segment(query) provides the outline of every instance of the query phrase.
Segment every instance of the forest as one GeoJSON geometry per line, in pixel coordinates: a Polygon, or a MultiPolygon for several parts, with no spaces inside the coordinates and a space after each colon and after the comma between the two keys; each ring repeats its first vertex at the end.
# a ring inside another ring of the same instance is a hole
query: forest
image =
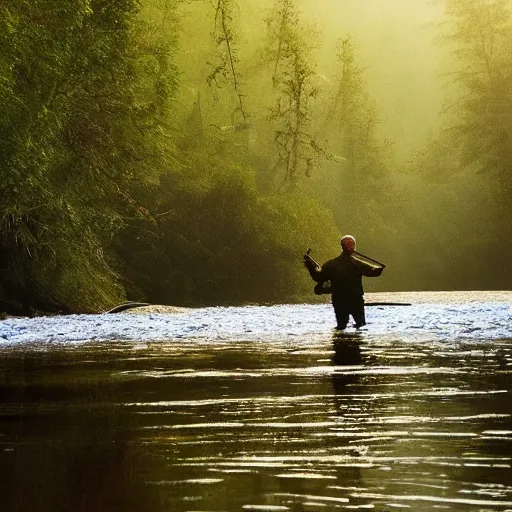
{"type": "Polygon", "coordinates": [[[309,246],[320,263],[338,254],[340,235],[353,234],[361,251],[387,264],[383,277],[367,281],[367,291],[511,289],[512,229],[512,0],[365,1],[301,0],[73,0],[3,0],[0,6],[0,311],[85,313],[103,311],[126,300],[186,306],[293,303],[317,300],[301,257],[309,246]],[[422,4],[412,25],[406,3],[422,4]]]}

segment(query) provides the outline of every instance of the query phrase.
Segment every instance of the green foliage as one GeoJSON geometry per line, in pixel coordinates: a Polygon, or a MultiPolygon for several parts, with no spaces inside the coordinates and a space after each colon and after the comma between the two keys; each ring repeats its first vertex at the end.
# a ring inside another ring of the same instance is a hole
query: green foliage
{"type": "Polygon", "coordinates": [[[131,276],[132,292],[142,294],[151,302],[192,305],[203,304],[229,304],[255,302],[274,302],[304,299],[312,294],[310,281],[301,264],[302,255],[308,243],[321,247],[332,243],[338,236],[328,212],[313,201],[293,195],[261,196],[256,187],[254,172],[239,163],[225,151],[230,139],[215,138],[205,141],[207,148],[205,152],[197,151],[188,168],[163,176],[157,209],[163,213],[157,215],[157,224],[141,226],[139,221],[125,233],[123,246],[126,262],[126,275],[131,276]],[[130,241],[137,232],[139,240],[134,246],[130,241]]]}
{"type": "Polygon", "coordinates": [[[386,176],[386,144],[379,141],[376,132],[376,128],[379,121],[375,104],[367,92],[363,68],[357,63],[356,48],[350,37],[339,40],[337,59],[340,69],[336,91],[332,99],[324,124],[327,129],[328,146],[333,151],[335,163],[341,163],[342,171],[341,175],[343,182],[352,184],[356,187],[365,185],[371,189],[370,195],[374,195],[375,189],[373,185],[380,186],[379,181],[386,176]]]}
{"type": "Polygon", "coordinates": [[[512,65],[510,54],[512,47],[512,7],[508,0],[493,0],[488,2],[451,0],[447,6],[447,16],[451,23],[451,29],[449,37],[458,66],[455,76],[458,85],[457,98],[447,111],[452,115],[448,119],[447,135],[456,149],[456,155],[460,169],[474,169],[487,175],[496,181],[498,194],[508,199],[512,190],[512,65]]]}
{"type": "Polygon", "coordinates": [[[236,67],[239,61],[235,44],[235,33],[233,17],[233,12],[237,6],[234,0],[218,0],[215,13],[215,25],[213,34],[216,39],[217,45],[226,47],[221,53],[221,63],[212,73],[208,78],[208,82],[217,81],[218,74],[230,75],[233,88],[237,98],[238,106],[236,110],[242,117],[245,124],[247,121],[247,116],[243,102],[243,98],[240,87],[240,77],[236,67]]]}
{"type": "Polygon", "coordinates": [[[277,124],[274,140],[278,154],[274,169],[282,178],[289,189],[296,189],[300,178],[304,176],[309,177],[314,166],[315,159],[321,151],[313,136],[310,128],[311,120],[311,102],[317,95],[317,89],[314,83],[315,69],[312,53],[314,46],[315,35],[302,28],[297,10],[292,0],[278,0],[271,15],[267,20],[268,32],[268,47],[266,53],[273,66],[272,80],[278,94],[275,104],[271,110],[270,119],[277,124]]]}
{"type": "Polygon", "coordinates": [[[69,3],[58,0],[43,0],[37,3],[16,0],[4,2],[0,8],[1,23],[0,62],[2,101],[0,108],[0,242],[2,249],[2,279],[12,295],[38,307],[62,307],[76,311],[90,311],[100,309],[118,301],[123,295],[112,260],[108,255],[108,243],[118,229],[124,215],[137,205],[130,192],[134,180],[151,181],[151,167],[157,159],[159,124],[165,98],[174,85],[164,65],[170,49],[149,38],[138,19],[138,2],[131,0],[115,2],[96,0],[69,3]],[[154,59],[157,69],[148,69],[147,59],[154,59]]]}
{"type": "Polygon", "coordinates": [[[371,252],[386,245],[385,239],[389,232],[389,219],[395,216],[396,204],[395,189],[390,177],[392,167],[394,163],[392,144],[380,138],[377,129],[379,121],[375,103],[367,92],[363,68],[359,63],[355,45],[350,37],[339,39],[336,59],[338,64],[338,75],[330,92],[330,98],[326,106],[326,114],[318,129],[323,138],[321,143],[325,148],[327,159],[322,167],[305,186],[309,186],[323,203],[332,210],[335,220],[341,231],[354,234],[365,249],[371,252]]]}
{"type": "Polygon", "coordinates": [[[269,17],[265,59],[269,104],[261,99],[261,75],[243,60],[239,15],[243,8],[234,0],[200,3],[214,24],[215,47],[207,49],[221,58],[218,66],[194,73],[184,57],[180,71],[195,78],[178,89],[176,61],[181,0],[82,0],[71,3],[65,0],[5,0],[0,7],[0,271],[3,293],[31,307],[49,310],[98,311],[128,297],[170,304],[223,304],[304,300],[311,297],[311,282],[302,265],[302,252],[311,245],[323,260],[338,251],[339,234],[330,211],[306,196],[314,178],[318,183],[327,172],[342,171],[333,186],[322,192],[322,203],[332,207],[344,232],[364,216],[359,225],[372,235],[377,228],[371,223],[382,211],[382,196],[376,192],[385,182],[389,150],[376,139],[376,111],[366,92],[352,45],[345,41],[339,58],[343,72],[330,111],[326,154],[317,143],[315,120],[320,109],[314,55],[319,35],[302,27],[294,1],[279,0],[269,17]],[[260,189],[261,179],[272,167],[286,184],[287,194],[278,194],[279,187],[260,189]],[[221,78],[233,87],[207,89],[206,84],[221,78]],[[364,198],[362,209],[351,208],[354,198],[364,198]],[[246,104],[255,116],[248,122],[246,104]],[[196,103],[190,108],[191,91],[196,103]],[[325,170],[317,165],[322,157],[325,170]],[[270,135],[276,145],[267,144],[270,135]]]}
{"type": "Polygon", "coordinates": [[[505,262],[512,245],[509,225],[512,212],[510,200],[512,189],[512,64],[510,60],[512,19],[511,3],[507,0],[451,0],[446,2],[445,45],[452,51],[453,63],[449,75],[451,82],[451,95],[443,112],[441,131],[433,135],[423,149],[414,156],[410,163],[411,170],[418,175],[419,181],[407,197],[408,226],[409,234],[405,243],[417,247],[426,236],[435,243],[436,251],[428,252],[428,263],[423,266],[422,272],[435,277],[447,287],[506,288],[512,280],[512,272],[505,262]],[[418,211],[417,204],[424,204],[424,211],[418,211]]]}

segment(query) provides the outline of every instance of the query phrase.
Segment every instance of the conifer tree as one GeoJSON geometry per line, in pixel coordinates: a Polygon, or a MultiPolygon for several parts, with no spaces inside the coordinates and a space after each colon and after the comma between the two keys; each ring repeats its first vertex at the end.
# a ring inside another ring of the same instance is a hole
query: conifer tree
{"type": "Polygon", "coordinates": [[[489,178],[497,183],[496,191],[499,197],[509,198],[512,190],[512,62],[510,58],[512,47],[512,6],[508,0],[449,0],[447,4],[447,15],[450,22],[450,32],[448,37],[456,63],[455,79],[457,84],[456,97],[448,109],[448,118],[449,135],[457,151],[460,167],[485,173],[489,178]]]}
{"type": "Polygon", "coordinates": [[[314,167],[315,161],[322,151],[313,136],[311,127],[312,113],[312,103],[318,92],[315,82],[315,67],[313,56],[317,36],[313,31],[304,29],[299,18],[299,12],[292,0],[277,0],[273,11],[267,20],[268,32],[267,55],[273,69],[272,79],[277,95],[274,105],[271,109],[270,118],[276,125],[274,141],[277,147],[277,157],[274,170],[279,175],[288,189],[296,189],[302,177],[309,177],[314,167]]]}

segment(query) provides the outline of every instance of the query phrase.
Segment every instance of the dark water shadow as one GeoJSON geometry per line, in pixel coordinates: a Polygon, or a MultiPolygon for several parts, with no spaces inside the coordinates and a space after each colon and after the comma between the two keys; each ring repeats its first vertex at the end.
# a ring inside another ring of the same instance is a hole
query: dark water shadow
{"type": "Polygon", "coordinates": [[[70,357],[54,353],[26,354],[4,358],[0,374],[0,394],[2,401],[0,408],[0,473],[1,509],[7,511],[132,511],[155,510],[155,497],[134,468],[141,468],[141,454],[136,448],[134,433],[121,409],[116,405],[121,393],[116,382],[110,378],[110,372],[89,368],[89,363],[84,361],[86,354],[78,352],[70,357]],[[87,378],[82,378],[87,367],[87,378]]]}
{"type": "MultiPolygon", "coordinates": [[[[351,438],[343,435],[354,428],[353,418],[354,396],[360,392],[360,374],[358,370],[364,363],[361,347],[363,340],[361,333],[355,332],[336,331],[332,336],[332,347],[334,351],[331,360],[335,368],[331,377],[334,394],[334,403],[338,424],[336,431],[340,436],[334,438],[333,449],[340,453],[344,453],[355,458],[353,465],[340,465],[336,470],[337,486],[359,488],[364,487],[364,479],[362,471],[357,462],[358,452],[354,450],[351,438]]],[[[359,506],[369,506],[370,502],[365,499],[359,499],[354,502],[359,506]]],[[[340,497],[345,497],[345,491],[341,491],[340,497]]]]}
{"type": "Polygon", "coordinates": [[[332,384],[335,394],[340,395],[345,395],[350,392],[357,384],[359,380],[359,374],[353,367],[362,366],[364,362],[361,349],[363,339],[360,333],[335,332],[332,337],[332,345],[334,352],[332,356],[332,365],[339,368],[332,373],[332,384]]]}
{"type": "Polygon", "coordinates": [[[358,332],[350,333],[339,331],[341,332],[335,332],[332,337],[332,343],[334,351],[334,354],[332,358],[333,365],[347,366],[356,365],[362,365],[363,363],[361,349],[361,345],[363,341],[363,336],[358,332]]]}

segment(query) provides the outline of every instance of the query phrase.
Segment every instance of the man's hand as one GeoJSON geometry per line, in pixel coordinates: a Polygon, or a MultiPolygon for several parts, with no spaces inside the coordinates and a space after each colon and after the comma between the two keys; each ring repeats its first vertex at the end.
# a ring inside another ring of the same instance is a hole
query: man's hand
{"type": "Polygon", "coordinates": [[[320,295],[329,294],[333,293],[329,282],[320,282],[314,287],[314,291],[315,295],[320,295]]]}
{"type": "Polygon", "coordinates": [[[307,268],[309,272],[320,271],[321,267],[320,266],[310,255],[311,250],[309,247],[304,255],[304,264],[306,268],[307,268]]]}
{"type": "Polygon", "coordinates": [[[306,268],[310,271],[311,271],[318,267],[317,266],[314,262],[309,259],[305,258],[304,260],[304,264],[306,268]]]}

